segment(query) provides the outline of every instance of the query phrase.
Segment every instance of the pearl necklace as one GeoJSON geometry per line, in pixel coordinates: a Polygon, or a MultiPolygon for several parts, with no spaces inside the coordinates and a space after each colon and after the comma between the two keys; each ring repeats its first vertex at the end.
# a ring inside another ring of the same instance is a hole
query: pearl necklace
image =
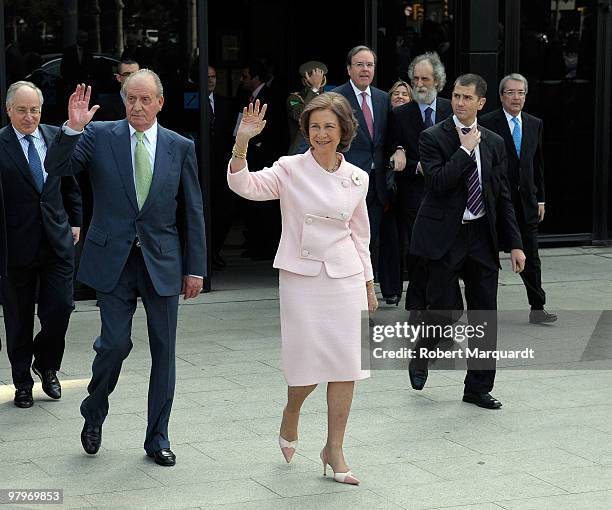
{"type": "Polygon", "coordinates": [[[329,173],[333,173],[338,170],[339,167],[341,162],[340,158],[337,156],[336,155],[336,160],[334,166],[331,168],[329,168],[323,167],[324,170],[329,173]]]}

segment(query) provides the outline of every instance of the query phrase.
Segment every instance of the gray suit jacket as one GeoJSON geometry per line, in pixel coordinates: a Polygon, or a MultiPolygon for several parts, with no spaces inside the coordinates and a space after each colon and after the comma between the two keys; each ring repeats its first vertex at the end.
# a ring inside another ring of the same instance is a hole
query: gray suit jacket
{"type": "Polygon", "coordinates": [[[107,293],[115,288],[136,238],[140,241],[144,260],[156,292],[163,297],[180,294],[183,275],[206,275],[206,248],[201,191],[198,180],[195,151],[193,142],[159,125],[152,185],[142,210],[138,210],[133,174],[128,121],[124,120],[111,122],[91,122],[80,136],[68,136],[61,129],[48,150],[44,166],[50,175],[72,175],[83,170],[89,170],[94,200],[93,215],[84,246],[77,278],[94,289],[107,293]]]}

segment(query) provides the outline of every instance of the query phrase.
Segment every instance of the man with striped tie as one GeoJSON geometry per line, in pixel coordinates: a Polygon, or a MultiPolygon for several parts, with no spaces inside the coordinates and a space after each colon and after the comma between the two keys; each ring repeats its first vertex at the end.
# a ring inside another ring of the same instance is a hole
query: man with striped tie
{"type": "MultiPolygon", "coordinates": [[[[511,248],[512,271],[519,273],[524,269],[525,257],[510,195],[506,173],[506,154],[503,138],[477,124],[476,115],[484,106],[487,84],[480,75],[466,73],[455,80],[451,102],[453,116],[421,133],[419,149],[425,182],[424,196],[414,225],[411,252],[427,259],[429,275],[427,287],[427,303],[429,312],[425,316],[427,322],[438,324],[453,324],[452,310],[456,302],[455,290],[460,275],[464,284],[469,323],[489,322],[485,342],[486,349],[494,349],[496,345],[495,311],[497,307],[498,272],[500,267],[498,252],[498,226],[506,244],[511,248]]],[[[468,360],[468,369],[464,384],[463,400],[491,410],[501,407],[501,402],[490,395],[495,379],[495,363],[483,364],[468,360]]],[[[412,387],[419,390],[424,387],[427,377],[427,361],[420,353],[420,346],[432,349],[440,338],[427,338],[417,343],[417,358],[412,361],[409,368],[412,387]]]]}
{"type": "Polygon", "coordinates": [[[542,120],[523,111],[528,90],[528,83],[525,77],[517,73],[506,75],[500,82],[499,91],[502,107],[479,118],[479,123],[503,137],[506,145],[508,177],[511,195],[527,259],[525,269],[521,274],[525,286],[530,307],[529,322],[537,324],[556,322],[557,316],[544,310],[546,294],[542,287],[541,276],[541,264],[538,252],[538,225],[544,219],[545,207],[544,169],[542,143],[543,124],[542,120]]]}
{"type": "Polygon", "coordinates": [[[32,82],[20,81],[10,85],[6,95],[6,108],[11,123],[0,131],[0,172],[4,195],[4,212],[6,216],[7,276],[1,280],[4,317],[7,339],[7,351],[11,366],[13,382],[16,388],[14,402],[17,407],[28,408],[33,406],[33,380],[30,368],[41,379],[43,391],[53,399],[61,398],[61,386],[56,373],[60,369],[65,347],[65,337],[73,307],[74,244],[78,242],[82,217],[80,190],[74,177],[57,177],[48,174],[44,162],[48,147],[59,128],[40,123],[43,100],[42,92],[32,82]],[[37,314],[40,322],[40,331],[34,336],[35,303],[38,302],[37,314]]]}

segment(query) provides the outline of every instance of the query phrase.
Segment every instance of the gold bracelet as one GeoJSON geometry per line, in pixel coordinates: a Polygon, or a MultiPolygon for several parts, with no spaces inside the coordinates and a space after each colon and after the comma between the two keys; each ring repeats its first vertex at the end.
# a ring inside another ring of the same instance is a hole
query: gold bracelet
{"type": "Polygon", "coordinates": [[[374,281],[373,279],[371,280],[366,281],[366,286],[372,287],[374,285],[374,281]]]}
{"type": "Polygon", "coordinates": [[[232,156],[237,159],[246,159],[247,151],[248,147],[241,149],[235,144],[234,145],[232,149],[232,156]]]}

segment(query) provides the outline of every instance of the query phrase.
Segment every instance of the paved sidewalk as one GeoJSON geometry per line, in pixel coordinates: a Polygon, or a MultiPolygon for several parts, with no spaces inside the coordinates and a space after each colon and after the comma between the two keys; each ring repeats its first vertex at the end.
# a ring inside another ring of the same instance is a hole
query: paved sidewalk
{"type": "MultiPolygon", "coordinates": [[[[110,414],[104,425],[102,449],[95,457],[81,451],[79,403],[85,396],[93,356],[92,341],[99,331],[98,311],[93,302],[80,302],[72,317],[62,373],[63,398],[52,402],[34,385],[35,406],[30,409],[15,408],[5,348],[0,354],[0,488],[64,489],[64,508],[163,509],[177,508],[262,509],[411,509],[442,508],[481,510],[612,509],[612,371],[587,363],[591,370],[562,370],[567,366],[551,358],[554,370],[499,370],[494,393],[504,404],[502,411],[488,411],[461,402],[463,372],[433,371],[423,392],[414,392],[404,371],[375,371],[371,379],[358,383],[345,444],[345,457],[363,484],[359,487],[345,486],[323,478],[318,453],[326,438],[325,388],[318,388],[305,404],[300,425],[300,443],[292,464],[286,465],[276,443],[286,388],[281,370],[277,278],[269,263],[246,264],[237,257],[229,259],[233,270],[215,275],[214,290],[180,306],[177,348],[177,388],[169,435],[178,460],[174,468],[159,467],[146,457],[142,448],[146,423],[146,395],[150,361],[143,308],[139,307],[134,322],[133,349],[123,368],[121,379],[111,398],[110,414]]],[[[562,248],[542,250],[545,286],[551,310],[559,310],[560,321],[552,326],[515,325],[521,333],[535,340],[555,334],[560,352],[585,339],[577,333],[577,310],[612,310],[612,248],[562,248]]],[[[527,309],[525,293],[519,277],[510,273],[506,258],[500,280],[499,307],[503,310],[527,309]]]]}

